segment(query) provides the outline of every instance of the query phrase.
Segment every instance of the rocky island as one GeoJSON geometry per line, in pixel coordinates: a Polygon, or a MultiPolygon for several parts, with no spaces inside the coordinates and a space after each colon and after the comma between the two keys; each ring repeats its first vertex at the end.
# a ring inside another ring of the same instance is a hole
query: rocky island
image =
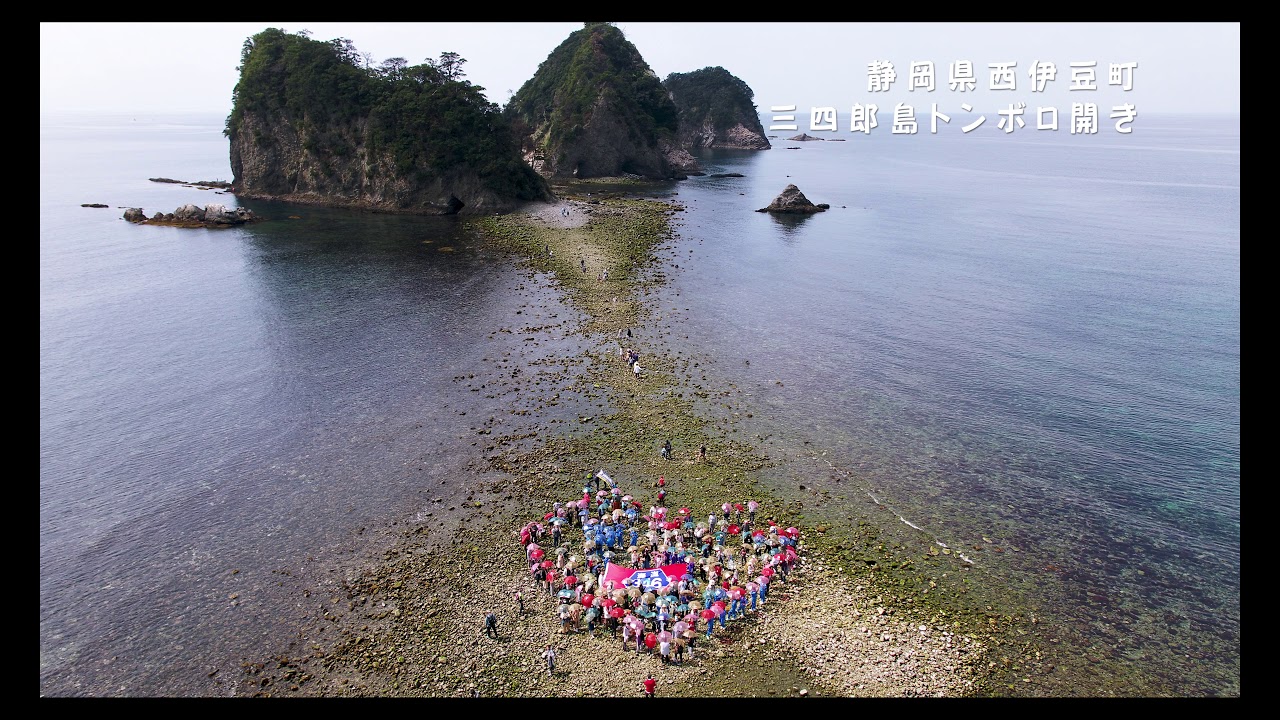
{"type": "Polygon", "coordinates": [[[221,228],[256,222],[261,219],[250,210],[240,207],[230,209],[220,204],[212,204],[202,207],[192,204],[184,204],[171,213],[158,212],[149,219],[142,208],[127,208],[123,216],[125,220],[135,224],[161,225],[177,227],[188,227],[221,228]]]}
{"type": "Polygon", "coordinates": [[[682,179],[699,170],[697,162],[679,142],[679,110],[665,87],[623,32],[609,23],[588,23],[563,41],[539,67],[535,75],[514,94],[503,113],[518,134],[523,158],[544,177],[560,179],[585,179],[605,177],[631,177],[657,180],[682,179]]]}
{"type": "Polygon", "coordinates": [[[747,84],[722,67],[717,66],[686,73],[672,73],[662,82],[679,110],[679,138],[681,146],[691,150],[703,148],[762,150],[771,148],[759,119],[758,109],[753,102],[754,94],[747,84]]]}
{"type": "Polygon", "coordinates": [[[790,184],[767,206],[756,211],[783,214],[809,214],[826,211],[831,206],[825,203],[815,204],[808,200],[795,184],[790,184]]]}
{"type": "Polygon", "coordinates": [[[322,42],[270,28],[246,40],[241,57],[241,75],[226,126],[235,193],[238,197],[422,214],[488,213],[511,210],[525,202],[551,198],[549,186],[522,160],[505,116],[471,83],[463,79],[462,60],[453,52],[413,67],[395,57],[371,69],[349,41],[322,42]]]}

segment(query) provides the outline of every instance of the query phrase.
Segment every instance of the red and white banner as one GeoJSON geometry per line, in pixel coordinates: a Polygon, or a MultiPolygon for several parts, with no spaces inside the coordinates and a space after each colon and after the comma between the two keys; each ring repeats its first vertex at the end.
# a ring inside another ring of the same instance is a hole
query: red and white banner
{"type": "Polygon", "coordinates": [[[610,562],[606,564],[605,574],[603,579],[605,588],[609,587],[611,581],[613,589],[637,587],[647,591],[653,591],[678,581],[682,576],[688,572],[687,564],[672,564],[650,569],[635,569],[616,565],[610,562]]]}

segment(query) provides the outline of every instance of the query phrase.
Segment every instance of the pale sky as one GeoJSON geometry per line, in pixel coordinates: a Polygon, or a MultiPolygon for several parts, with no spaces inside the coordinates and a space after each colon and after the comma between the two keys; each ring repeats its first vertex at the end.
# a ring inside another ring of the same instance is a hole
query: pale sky
{"type": "MultiPolygon", "coordinates": [[[[1028,110],[1051,105],[1068,114],[1072,102],[1094,102],[1102,114],[1126,102],[1142,113],[1240,113],[1240,23],[675,23],[617,22],[659,78],[719,64],[754,90],[756,106],[768,117],[774,105],[795,105],[800,129],[807,129],[811,107],[831,106],[844,116],[854,104],[874,103],[891,118],[895,103],[907,103],[926,119],[934,102],[943,113],[962,113],[961,103],[969,103],[975,112],[992,113],[1011,104],[1025,103],[1028,110]],[[956,93],[947,87],[952,62],[970,61],[976,90],[956,93]],[[935,91],[908,90],[911,65],[925,61],[933,62],[935,91]],[[1070,91],[1073,63],[1095,61],[1096,90],[1070,91]],[[869,64],[891,62],[897,77],[886,92],[869,90],[869,64]],[[1027,72],[1038,62],[1054,62],[1058,75],[1037,93],[1027,72]],[[1109,83],[1110,64],[1136,63],[1129,92],[1109,83]],[[1013,63],[1013,90],[992,90],[992,64],[1013,63]]],[[[81,111],[137,113],[196,112],[230,113],[241,48],[247,38],[271,26],[290,32],[309,29],[312,40],[350,39],[358,51],[371,54],[375,62],[401,56],[413,65],[451,50],[466,59],[464,78],[485,88],[487,99],[500,105],[531,76],[549,53],[582,23],[461,22],[453,23],[271,22],[244,23],[45,23],[40,24],[41,112],[81,111]]]]}

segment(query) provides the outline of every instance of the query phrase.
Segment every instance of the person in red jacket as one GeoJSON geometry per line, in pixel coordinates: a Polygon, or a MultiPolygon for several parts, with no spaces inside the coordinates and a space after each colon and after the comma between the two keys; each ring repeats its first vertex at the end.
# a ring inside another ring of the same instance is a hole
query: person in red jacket
{"type": "Polygon", "coordinates": [[[648,677],[641,682],[644,689],[645,696],[650,698],[655,697],[656,681],[650,672],[648,677]]]}

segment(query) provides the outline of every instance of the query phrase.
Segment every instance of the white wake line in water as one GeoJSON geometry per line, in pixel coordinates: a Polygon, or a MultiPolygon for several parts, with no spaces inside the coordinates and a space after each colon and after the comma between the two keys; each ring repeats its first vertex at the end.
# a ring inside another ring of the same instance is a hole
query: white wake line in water
{"type": "Polygon", "coordinates": [[[884,158],[890,162],[967,175],[982,174],[1021,179],[1065,181],[1142,186],[1173,187],[1240,190],[1240,186],[1199,183],[1185,183],[1088,177],[1032,174],[941,165],[905,160],[898,158],[884,158]]]}
{"type": "MultiPolygon", "coordinates": [[[[864,491],[873,502],[878,506],[886,508],[890,511],[902,522],[916,530],[931,536],[932,541],[937,545],[945,549],[951,549],[948,545],[927,531],[903,517],[897,510],[884,503],[873,494],[872,490],[868,487],[864,487],[864,491]]],[[[825,458],[820,458],[830,466],[832,471],[842,474],[847,478],[851,478],[850,474],[846,471],[837,469],[830,461],[825,458]]],[[[956,553],[959,558],[968,565],[977,565],[974,562],[962,553],[956,553]]]]}

